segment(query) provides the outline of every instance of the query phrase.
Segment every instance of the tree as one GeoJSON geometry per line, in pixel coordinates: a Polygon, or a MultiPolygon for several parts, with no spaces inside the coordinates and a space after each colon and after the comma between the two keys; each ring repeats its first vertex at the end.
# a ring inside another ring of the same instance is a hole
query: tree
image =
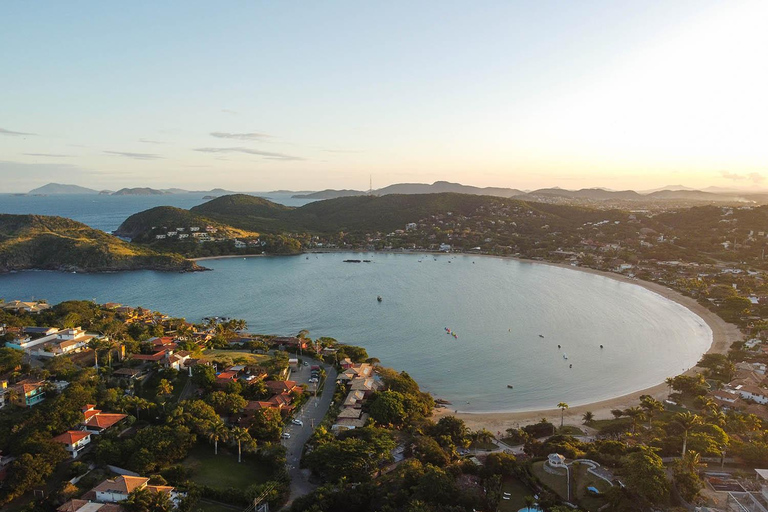
{"type": "Polygon", "coordinates": [[[169,380],[162,378],[157,387],[157,393],[162,396],[166,397],[170,396],[173,392],[173,386],[169,380]]]}
{"type": "Polygon", "coordinates": [[[170,498],[169,493],[163,492],[158,492],[144,488],[135,490],[129,494],[128,499],[121,503],[129,512],[169,512],[173,511],[175,507],[170,498]]]}
{"type": "Polygon", "coordinates": [[[561,410],[561,428],[563,428],[564,424],[564,411],[569,408],[568,404],[564,402],[557,403],[557,407],[561,410]]]}
{"type": "Polygon", "coordinates": [[[238,448],[238,463],[241,463],[242,444],[246,444],[246,447],[251,447],[255,445],[255,441],[253,439],[250,435],[247,429],[240,427],[233,427],[230,434],[230,438],[237,442],[238,448]]]}
{"type": "Polygon", "coordinates": [[[669,489],[664,466],[662,460],[651,448],[640,445],[638,451],[632,453],[624,458],[622,467],[625,483],[630,490],[647,501],[654,504],[667,502],[669,489]]]}
{"type": "Polygon", "coordinates": [[[197,386],[204,389],[210,389],[215,381],[215,370],[211,365],[199,364],[192,368],[192,382],[197,386]]]}
{"type": "Polygon", "coordinates": [[[594,421],[594,416],[593,412],[589,411],[586,411],[582,417],[583,421],[584,424],[588,424],[593,421],[594,421]]]}
{"type": "Polygon", "coordinates": [[[702,425],[702,419],[698,416],[687,411],[683,413],[677,413],[674,418],[674,421],[682,427],[683,431],[682,457],[685,457],[687,446],[688,435],[691,429],[698,425],[702,425]]]}
{"type": "Polygon", "coordinates": [[[139,410],[145,410],[150,408],[154,405],[147,400],[137,396],[133,395],[129,395],[122,398],[120,402],[119,407],[121,410],[126,411],[131,408],[135,409],[136,413],[136,418],[139,419],[139,410]]]}
{"type": "Polygon", "coordinates": [[[653,415],[658,412],[662,412],[664,409],[663,405],[660,401],[649,395],[644,395],[640,397],[640,407],[642,407],[645,412],[645,415],[648,419],[649,425],[648,423],[649,428],[651,427],[653,415]]]}
{"type": "Polygon", "coordinates": [[[223,422],[219,420],[208,425],[207,432],[207,436],[210,440],[214,442],[215,448],[215,453],[217,456],[218,450],[218,442],[227,440],[229,436],[229,432],[223,422]]]}
{"type": "Polygon", "coordinates": [[[0,374],[8,373],[14,370],[22,364],[24,353],[23,351],[7,347],[2,347],[0,350],[0,374]]]}
{"type": "Polygon", "coordinates": [[[443,416],[432,428],[432,435],[442,446],[447,448],[460,447],[466,447],[468,444],[468,435],[469,431],[464,422],[464,421],[454,416],[443,416]],[[446,446],[446,441],[453,446],[446,446]]]}
{"type": "Polygon", "coordinates": [[[691,502],[697,497],[703,485],[697,471],[701,461],[699,453],[693,450],[689,450],[686,455],[676,462],[673,467],[673,472],[675,483],[683,498],[687,501],[691,502]]]}
{"type": "Polygon", "coordinates": [[[636,429],[638,423],[644,419],[645,415],[643,409],[640,407],[632,407],[625,410],[624,414],[631,419],[632,425],[632,433],[635,433],[636,429]]]}
{"type": "Polygon", "coordinates": [[[241,396],[237,394],[226,393],[221,391],[215,391],[206,397],[206,401],[220,414],[232,414],[242,410],[247,405],[247,401],[241,396]]]}
{"type": "Polygon", "coordinates": [[[376,394],[375,398],[371,401],[369,409],[370,416],[380,425],[385,425],[400,426],[406,419],[406,411],[404,405],[404,395],[395,391],[388,390],[376,394]]]}

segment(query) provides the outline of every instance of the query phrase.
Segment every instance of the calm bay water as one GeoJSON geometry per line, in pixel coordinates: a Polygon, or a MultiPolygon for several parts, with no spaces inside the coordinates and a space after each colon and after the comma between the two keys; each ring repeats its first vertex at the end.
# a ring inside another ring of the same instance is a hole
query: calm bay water
{"type": "Polygon", "coordinates": [[[575,406],[643,389],[694,365],[711,343],[711,331],[704,321],[685,308],[638,286],[568,269],[504,259],[470,256],[391,254],[315,254],[302,256],[210,260],[202,263],[215,271],[190,274],[142,272],[103,274],[70,274],[39,271],[0,275],[0,296],[6,300],[44,298],[54,303],[68,299],[93,299],[146,307],[195,321],[212,314],[246,319],[252,332],[290,334],[308,328],[311,337],[332,336],[343,342],[362,346],[385,365],[409,372],[427,391],[453,402],[455,408],[466,411],[504,411],[552,408],[561,400],[575,406]],[[348,258],[371,259],[372,263],[342,263],[348,258]],[[458,340],[445,333],[445,326],[458,333],[458,340]]]}

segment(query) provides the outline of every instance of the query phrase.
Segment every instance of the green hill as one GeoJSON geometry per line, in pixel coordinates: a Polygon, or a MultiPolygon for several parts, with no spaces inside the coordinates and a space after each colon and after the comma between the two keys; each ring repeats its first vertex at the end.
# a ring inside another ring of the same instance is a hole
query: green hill
{"type": "Polygon", "coordinates": [[[203,229],[209,226],[216,228],[219,234],[227,238],[246,237],[258,237],[258,233],[236,228],[199,214],[194,211],[168,206],[160,206],[134,214],[124,221],[115,232],[118,236],[129,238],[133,241],[142,242],[154,241],[154,234],[166,233],[180,227],[186,230],[192,227],[203,229]]]}
{"type": "Polygon", "coordinates": [[[604,216],[600,211],[574,206],[543,204],[488,196],[452,193],[432,194],[394,194],[382,196],[356,196],[317,201],[298,208],[285,207],[262,198],[239,194],[220,197],[193,208],[189,211],[166,207],[153,208],[130,217],[120,227],[116,233],[142,241],[141,235],[153,226],[178,224],[188,226],[190,221],[215,223],[220,229],[224,226],[260,233],[336,233],[340,231],[358,232],[391,231],[404,228],[405,224],[436,215],[472,216],[481,211],[505,206],[521,208],[531,212],[516,219],[520,229],[527,225],[539,227],[549,223],[553,229],[575,227],[584,222],[601,220],[604,216]]]}
{"type": "Polygon", "coordinates": [[[183,271],[201,269],[196,264],[176,254],[161,254],[147,248],[127,243],[113,236],[75,221],[60,217],[32,215],[14,215],[0,214],[0,271],[35,269],[78,271],[105,271],[149,269],[183,271]]]}

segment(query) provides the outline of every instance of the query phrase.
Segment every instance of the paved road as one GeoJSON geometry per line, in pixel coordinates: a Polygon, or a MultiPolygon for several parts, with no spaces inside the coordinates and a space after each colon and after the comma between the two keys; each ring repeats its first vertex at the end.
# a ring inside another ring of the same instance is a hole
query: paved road
{"type": "MultiPolygon", "coordinates": [[[[296,418],[301,420],[304,424],[303,426],[289,425],[285,431],[291,434],[291,438],[282,440],[287,450],[287,465],[291,480],[291,492],[288,505],[295,499],[311,492],[316,486],[308,482],[309,470],[303,470],[299,468],[304,445],[311,436],[315,428],[324,417],[332,401],[336,385],[337,372],[331,365],[322,365],[326,372],[326,383],[322,392],[317,398],[313,397],[303,406],[296,418]]],[[[303,367],[300,371],[292,374],[291,379],[301,382],[309,378],[310,371],[308,367],[303,367]]]]}

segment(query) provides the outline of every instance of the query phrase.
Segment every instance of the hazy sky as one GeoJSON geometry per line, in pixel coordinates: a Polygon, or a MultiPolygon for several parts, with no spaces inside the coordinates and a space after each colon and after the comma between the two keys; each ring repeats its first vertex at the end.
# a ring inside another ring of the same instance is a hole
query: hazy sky
{"type": "Polygon", "coordinates": [[[367,189],[370,175],[376,188],[397,182],[457,181],[478,186],[651,188],[664,185],[743,187],[768,186],[768,102],[768,1],[750,1],[428,1],[202,1],[172,2],[6,1],[0,16],[0,192],[23,191],[51,181],[114,189],[126,186],[209,188],[219,186],[239,190],[350,188],[367,189]]]}

